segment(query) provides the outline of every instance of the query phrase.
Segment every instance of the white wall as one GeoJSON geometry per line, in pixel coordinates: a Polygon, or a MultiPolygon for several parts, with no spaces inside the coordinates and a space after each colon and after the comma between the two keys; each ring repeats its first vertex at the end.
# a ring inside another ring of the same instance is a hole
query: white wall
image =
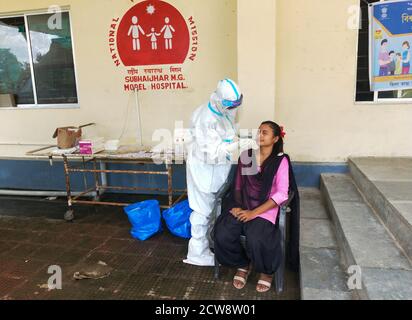
{"type": "Polygon", "coordinates": [[[351,0],[330,1],[326,0],[296,0],[292,1],[277,0],[277,44],[276,120],[285,125],[287,133],[286,148],[296,161],[345,161],[348,156],[412,156],[412,104],[390,105],[362,105],[354,103],[357,59],[357,30],[348,30],[347,23],[349,17],[348,8],[352,5],[359,5],[359,1],[351,0]]]}
{"type": "MultiPolygon", "coordinates": [[[[286,150],[295,161],[343,162],[350,156],[412,156],[412,105],[361,105],[354,102],[356,74],[357,31],[347,28],[348,6],[360,4],[358,0],[275,0],[264,0],[257,2],[246,0],[198,0],[194,1],[170,0],[186,17],[195,16],[200,36],[199,54],[195,63],[186,63],[184,67],[192,89],[182,92],[145,92],[140,95],[145,143],[150,144],[153,130],[157,128],[173,128],[175,120],[184,120],[187,126],[192,110],[207,100],[219,79],[228,76],[238,80],[245,95],[245,103],[240,113],[239,120],[243,128],[256,128],[261,121],[273,119],[286,127],[286,150]]],[[[122,92],[122,78],[124,74],[115,68],[108,52],[108,28],[112,17],[123,15],[132,4],[127,1],[93,0],[48,0],[23,1],[3,0],[0,5],[1,13],[46,8],[51,4],[70,5],[73,24],[80,104],[80,110],[0,110],[0,143],[50,143],[53,130],[58,126],[96,121],[106,139],[119,136],[123,126],[128,103],[133,110],[133,95],[122,92]]],[[[126,136],[134,139],[137,129],[135,117],[131,117],[126,136]]]]}
{"type": "Polygon", "coordinates": [[[262,121],[273,120],[275,116],[275,104],[276,50],[276,2],[272,0],[262,0],[258,2],[246,0],[238,0],[238,77],[240,86],[244,93],[244,104],[241,109],[240,116],[240,123],[243,128],[257,128],[262,121]]]}
{"type": "MultiPolygon", "coordinates": [[[[97,122],[99,134],[107,138],[118,138],[124,126],[128,105],[132,113],[127,124],[124,141],[133,142],[137,135],[137,121],[133,93],[123,92],[123,78],[125,74],[125,67],[116,68],[109,53],[108,36],[111,19],[117,17],[122,17],[133,4],[129,1],[101,0],[37,0],[25,1],[4,0],[0,1],[0,15],[43,9],[47,10],[50,5],[69,5],[71,16],[78,83],[78,94],[80,102],[80,109],[46,110],[0,110],[0,143],[29,143],[33,144],[53,143],[52,134],[57,126],[78,125],[90,122],[97,122]]],[[[189,61],[184,64],[184,73],[187,77],[190,89],[183,91],[153,91],[141,92],[139,97],[142,115],[144,133],[143,140],[145,144],[150,145],[153,131],[158,128],[174,129],[175,120],[183,120],[187,126],[193,109],[208,100],[219,79],[226,77],[237,78],[237,31],[236,0],[225,1],[217,0],[200,1],[170,0],[169,2],[181,11],[185,18],[194,17],[199,33],[199,48],[196,62],[189,61]]]]}

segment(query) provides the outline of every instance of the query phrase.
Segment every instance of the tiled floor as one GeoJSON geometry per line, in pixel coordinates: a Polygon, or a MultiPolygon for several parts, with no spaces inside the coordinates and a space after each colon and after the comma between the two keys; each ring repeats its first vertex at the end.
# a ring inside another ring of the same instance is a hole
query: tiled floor
{"type": "Polygon", "coordinates": [[[61,219],[66,208],[63,200],[49,201],[0,197],[0,299],[121,299],[221,300],[290,299],[299,299],[299,283],[297,274],[287,272],[285,279],[286,291],[278,296],[273,289],[267,294],[258,294],[255,289],[257,278],[253,273],[244,290],[236,290],[232,285],[233,270],[221,267],[219,281],[213,278],[213,268],[205,268],[192,266],[182,263],[187,250],[187,241],[173,236],[164,229],[162,233],[144,242],[133,239],[129,233],[130,226],[126,216],[120,208],[108,207],[76,207],[76,219],[74,223],[67,223],[61,219]],[[73,280],[73,274],[83,266],[92,264],[103,261],[113,268],[110,276],[99,280],[73,280]],[[62,267],[62,290],[48,291],[47,282],[50,276],[48,269],[52,264],[62,267]]]}

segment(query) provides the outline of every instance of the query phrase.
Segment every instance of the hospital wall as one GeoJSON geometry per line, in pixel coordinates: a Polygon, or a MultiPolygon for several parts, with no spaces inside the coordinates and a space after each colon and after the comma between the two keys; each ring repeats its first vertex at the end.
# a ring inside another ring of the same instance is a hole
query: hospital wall
{"type": "Polygon", "coordinates": [[[412,156],[412,104],[395,104],[372,105],[358,104],[354,102],[356,75],[358,30],[348,29],[348,20],[352,15],[347,11],[352,5],[359,6],[359,0],[341,0],[337,1],[319,0],[297,0],[293,1],[277,0],[277,26],[276,59],[277,63],[276,84],[276,100],[275,117],[278,122],[284,124],[287,132],[286,149],[296,161],[322,162],[329,161],[334,162],[345,161],[350,156],[376,156],[393,157],[412,156]]]}
{"type": "Polygon", "coordinates": [[[257,2],[246,0],[238,0],[237,10],[238,36],[238,81],[244,93],[244,103],[239,113],[239,121],[241,128],[257,128],[262,121],[275,119],[275,107],[276,55],[276,1],[270,0],[264,0],[257,2]]]}
{"type": "MultiPolygon", "coordinates": [[[[355,104],[354,99],[356,75],[357,30],[348,29],[349,7],[358,4],[358,0],[341,0],[337,1],[317,0],[310,1],[264,0],[258,4],[247,0],[221,0],[199,1],[169,0],[186,17],[194,16],[199,34],[199,49],[195,62],[187,61],[183,67],[190,89],[183,91],[148,91],[140,93],[139,98],[143,124],[144,144],[152,145],[152,132],[158,128],[174,129],[175,121],[182,120],[187,126],[193,109],[207,100],[218,79],[228,76],[238,80],[245,93],[245,104],[238,117],[242,128],[255,128],[260,121],[273,118],[285,127],[287,132],[286,149],[295,161],[312,162],[343,162],[350,156],[412,156],[412,106],[407,104],[387,105],[375,105],[355,104]]],[[[124,129],[123,139],[127,142],[134,141],[138,131],[134,95],[123,90],[124,71],[115,66],[109,54],[108,33],[111,19],[122,16],[133,4],[129,1],[97,0],[46,0],[16,1],[6,0],[0,2],[0,13],[4,15],[46,9],[51,5],[70,6],[79,99],[79,109],[11,110],[0,110],[0,143],[36,144],[53,143],[51,135],[55,127],[93,122],[98,124],[99,134],[107,138],[118,138],[124,129]]]]}
{"type": "MultiPolygon", "coordinates": [[[[46,11],[49,6],[58,5],[64,8],[69,7],[71,17],[78,90],[79,108],[69,109],[23,110],[0,110],[0,143],[17,144],[42,144],[53,143],[52,135],[56,127],[96,122],[98,134],[108,139],[118,139],[124,130],[123,143],[135,143],[138,132],[137,118],[134,92],[125,92],[123,87],[126,67],[116,67],[109,51],[109,28],[113,18],[122,17],[134,4],[129,0],[27,0],[23,1],[3,0],[0,3],[0,15],[9,15],[40,10],[46,11]]],[[[188,1],[182,0],[171,0],[170,3],[177,8],[186,19],[193,16],[199,35],[199,46],[195,61],[187,60],[183,66],[183,71],[190,89],[167,91],[143,91],[139,93],[139,101],[143,125],[143,141],[145,145],[152,145],[152,134],[156,128],[174,129],[175,121],[183,121],[187,127],[193,110],[208,100],[219,79],[226,77],[237,79],[237,1],[203,0],[188,1]]]]}

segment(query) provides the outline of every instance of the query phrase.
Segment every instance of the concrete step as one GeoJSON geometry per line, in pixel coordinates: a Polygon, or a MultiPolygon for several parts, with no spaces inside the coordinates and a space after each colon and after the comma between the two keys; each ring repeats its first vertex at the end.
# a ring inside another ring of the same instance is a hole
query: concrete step
{"type": "Polygon", "coordinates": [[[362,286],[353,291],[362,299],[375,299],[379,300],[396,299],[412,299],[412,265],[396,241],[380,221],[369,205],[363,199],[354,182],[349,175],[341,174],[321,174],[321,191],[325,199],[326,205],[330,213],[336,231],[337,241],[342,251],[342,262],[346,268],[353,266],[360,267],[362,286]]]}
{"type": "Polygon", "coordinates": [[[352,296],[347,287],[347,277],[339,262],[339,254],[333,226],[327,214],[326,209],[321,199],[321,195],[319,189],[305,188],[301,188],[300,191],[301,200],[300,249],[301,271],[300,275],[301,289],[301,300],[351,300],[352,296]]]}
{"type": "Polygon", "coordinates": [[[351,175],[353,179],[367,200],[379,215],[381,219],[397,240],[411,261],[412,259],[412,159],[402,158],[403,159],[375,158],[354,158],[349,160],[349,167],[351,175]]]}

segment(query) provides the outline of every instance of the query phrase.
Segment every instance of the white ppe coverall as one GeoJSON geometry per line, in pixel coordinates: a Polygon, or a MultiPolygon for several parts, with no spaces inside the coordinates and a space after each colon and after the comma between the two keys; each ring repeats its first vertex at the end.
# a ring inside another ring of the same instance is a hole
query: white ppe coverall
{"type": "Polygon", "coordinates": [[[214,266],[214,256],[210,249],[207,235],[210,217],[215,204],[217,192],[227,180],[231,167],[230,155],[237,143],[237,131],[235,125],[236,108],[241,104],[242,96],[238,87],[232,80],[226,79],[219,82],[217,90],[212,95],[209,102],[199,107],[192,115],[191,124],[192,142],[187,147],[187,161],[186,165],[188,197],[190,207],[193,211],[190,218],[192,237],[189,242],[188,253],[185,263],[201,266],[214,266]],[[229,108],[223,106],[232,103],[236,106],[229,108]]]}

